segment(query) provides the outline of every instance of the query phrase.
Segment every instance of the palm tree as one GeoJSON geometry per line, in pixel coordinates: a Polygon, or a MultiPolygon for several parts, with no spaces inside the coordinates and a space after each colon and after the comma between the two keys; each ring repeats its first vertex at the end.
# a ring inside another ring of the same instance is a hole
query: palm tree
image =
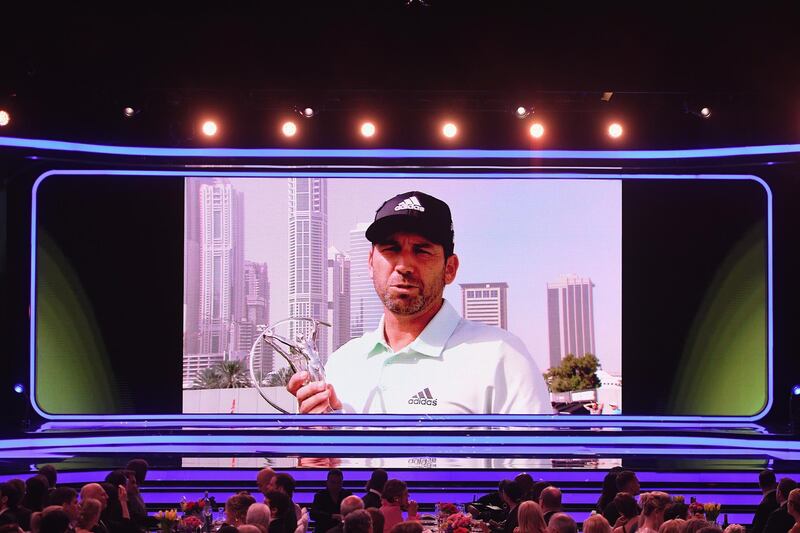
{"type": "Polygon", "coordinates": [[[276,371],[269,373],[266,380],[266,386],[285,386],[288,384],[289,380],[294,373],[292,369],[288,367],[284,367],[276,371]]]}
{"type": "Polygon", "coordinates": [[[214,389],[221,388],[221,378],[215,365],[203,369],[195,376],[195,388],[202,389],[214,389]]]}
{"type": "Polygon", "coordinates": [[[250,382],[247,369],[243,360],[229,360],[218,362],[215,366],[221,378],[221,388],[241,388],[249,386],[250,382]]]}

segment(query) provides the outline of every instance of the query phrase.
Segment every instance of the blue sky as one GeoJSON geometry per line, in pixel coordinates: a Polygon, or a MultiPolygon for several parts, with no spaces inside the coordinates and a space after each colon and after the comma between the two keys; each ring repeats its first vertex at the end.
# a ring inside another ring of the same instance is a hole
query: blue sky
{"type": "MultiPolygon", "coordinates": [[[[537,180],[479,179],[461,180],[331,179],[328,184],[329,244],[347,252],[349,247],[349,232],[360,222],[371,222],[382,201],[402,192],[420,190],[446,201],[452,209],[455,232],[455,249],[461,264],[455,283],[446,289],[445,295],[460,312],[461,306],[459,283],[506,281],[509,285],[509,330],[521,337],[542,369],[548,366],[548,349],[546,307],[546,284],[568,273],[591,278],[594,283],[596,341],[597,353],[605,370],[618,374],[621,368],[621,182],[617,180],[537,180]]],[[[288,221],[288,187],[286,178],[237,178],[230,181],[245,196],[245,257],[249,260],[268,263],[271,283],[271,321],[287,317],[288,221]]]]}

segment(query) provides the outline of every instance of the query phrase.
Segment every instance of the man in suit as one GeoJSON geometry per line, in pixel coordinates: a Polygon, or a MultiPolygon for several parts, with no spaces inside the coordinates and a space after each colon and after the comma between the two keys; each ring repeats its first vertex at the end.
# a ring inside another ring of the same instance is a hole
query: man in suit
{"type": "Polygon", "coordinates": [[[771,513],[778,508],[778,503],[776,497],[777,482],[774,471],[770,470],[763,470],[759,475],[758,481],[763,497],[757,508],[752,521],[752,533],[763,533],[764,528],[771,513]]]}
{"type": "Polygon", "coordinates": [[[764,533],[787,533],[794,525],[795,521],[788,511],[787,505],[789,494],[793,489],[797,488],[797,483],[793,480],[789,478],[782,478],[778,484],[776,492],[776,498],[779,506],[769,516],[764,529],[764,533]]]}

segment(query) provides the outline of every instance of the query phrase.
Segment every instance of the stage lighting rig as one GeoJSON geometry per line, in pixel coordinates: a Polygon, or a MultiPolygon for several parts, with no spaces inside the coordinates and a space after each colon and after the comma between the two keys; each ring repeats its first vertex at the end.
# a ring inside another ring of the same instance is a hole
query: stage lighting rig
{"type": "Polygon", "coordinates": [[[305,106],[301,107],[295,107],[295,112],[304,118],[309,119],[314,117],[318,114],[318,110],[316,108],[309,106],[305,106]]]}
{"type": "Polygon", "coordinates": [[[140,110],[136,108],[129,106],[127,106],[123,108],[122,112],[124,117],[127,118],[132,118],[138,114],[139,114],[140,110]]]}
{"type": "Polygon", "coordinates": [[[534,114],[534,110],[533,106],[528,107],[520,105],[515,110],[515,116],[520,119],[526,118],[534,114]]]}

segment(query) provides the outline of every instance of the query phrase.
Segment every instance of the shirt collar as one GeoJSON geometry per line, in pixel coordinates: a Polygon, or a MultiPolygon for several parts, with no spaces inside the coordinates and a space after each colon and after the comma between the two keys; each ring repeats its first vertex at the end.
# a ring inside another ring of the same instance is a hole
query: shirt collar
{"type": "MultiPolygon", "coordinates": [[[[450,303],[445,299],[441,308],[414,341],[401,351],[413,351],[419,354],[435,358],[440,356],[448,340],[461,320],[460,316],[450,303]]],[[[384,317],[381,317],[378,327],[368,335],[370,350],[368,356],[374,355],[383,351],[390,351],[391,349],[386,342],[384,334],[384,317]]]]}

